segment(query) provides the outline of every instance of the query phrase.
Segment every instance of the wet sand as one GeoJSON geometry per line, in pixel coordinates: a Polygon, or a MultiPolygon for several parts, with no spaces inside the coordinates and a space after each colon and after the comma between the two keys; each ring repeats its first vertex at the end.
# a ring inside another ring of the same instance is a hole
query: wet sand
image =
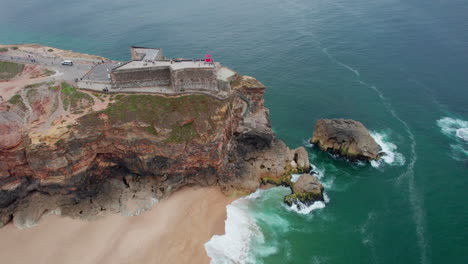
{"type": "Polygon", "coordinates": [[[206,253],[203,245],[215,234],[222,234],[224,230],[224,223],[226,216],[226,205],[234,200],[222,194],[218,188],[187,188],[177,192],[167,199],[156,204],[152,209],[137,216],[129,217],[117,215],[109,215],[95,221],[84,221],[53,215],[44,217],[37,226],[21,230],[10,224],[0,229],[0,259],[5,263],[45,263],[49,264],[78,263],[82,264],[89,263],[209,263],[210,260],[206,253]]]}

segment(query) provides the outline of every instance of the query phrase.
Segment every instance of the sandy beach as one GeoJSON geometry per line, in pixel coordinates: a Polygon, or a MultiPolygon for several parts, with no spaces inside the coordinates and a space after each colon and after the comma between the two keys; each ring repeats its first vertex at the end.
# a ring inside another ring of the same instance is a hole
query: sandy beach
{"type": "Polygon", "coordinates": [[[108,215],[96,221],[84,221],[53,215],[44,217],[38,225],[28,229],[21,230],[10,224],[0,229],[0,258],[5,263],[42,263],[46,264],[97,263],[209,263],[210,260],[206,253],[203,245],[215,234],[222,234],[224,230],[224,223],[226,216],[226,205],[234,200],[227,197],[216,187],[204,188],[194,187],[181,190],[175,193],[167,199],[156,204],[152,209],[137,216],[108,215]]]}

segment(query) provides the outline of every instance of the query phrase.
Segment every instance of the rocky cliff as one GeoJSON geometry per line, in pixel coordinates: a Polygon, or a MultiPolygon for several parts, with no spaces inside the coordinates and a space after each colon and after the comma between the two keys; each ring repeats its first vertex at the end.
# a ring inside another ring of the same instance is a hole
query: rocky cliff
{"type": "Polygon", "coordinates": [[[300,172],[309,169],[308,155],[304,148],[289,150],[286,145],[275,137],[270,125],[268,110],[264,106],[263,95],[266,88],[255,79],[247,76],[236,76],[231,82],[232,94],[226,100],[207,95],[188,95],[172,97],[150,94],[104,94],[79,91],[66,82],[54,81],[29,85],[0,105],[0,226],[12,221],[19,227],[35,224],[41,216],[48,213],[59,213],[72,217],[93,218],[109,212],[132,215],[148,208],[155,202],[186,186],[197,186],[219,185],[227,195],[239,195],[251,192],[258,188],[262,178],[277,179],[291,172],[300,172]]]}

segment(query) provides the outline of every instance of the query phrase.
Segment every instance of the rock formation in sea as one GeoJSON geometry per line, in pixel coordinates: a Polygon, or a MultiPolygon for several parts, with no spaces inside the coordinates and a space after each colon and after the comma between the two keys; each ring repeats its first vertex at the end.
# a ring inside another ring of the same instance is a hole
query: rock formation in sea
{"type": "Polygon", "coordinates": [[[344,119],[321,119],[316,122],[312,138],[311,143],[315,144],[323,151],[328,151],[334,154],[338,154],[351,160],[377,160],[381,157],[380,147],[371,136],[367,128],[361,123],[357,121],[344,119]]]}
{"type": "Polygon", "coordinates": [[[304,204],[308,205],[316,201],[324,201],[324,197],[323,194],[324,188],[320,181],[315,176],[311,174],[305,173],[300,176],[297,181],[291,184],[292,194],[286,195],[284,198],[284,202],[290,206],[294,203],[296,203],[299,201],[304,204]]]}
{"type": "Polygon", "coordinates": [[[227,195],[241,195],[255,191],[262,182],[262,178],[277,179],[294,172],[308,171],[310,167],[306,150],[301,147],[292,151],[276,137],[271,128],[268,109],[264,107],[265,86],[252,77],[236,75],[231,81],[232,95],[223,100],[209,95],[164,96],[152,94],[108,94],[84,92],[61,80],[30,85],[21,90],[9,100],[0,103],[0,227],[13,220],[18,227],[34,225],[45,213],[58,213],[72,217],[91,219],[108,212],[132,215],[148,208],[155,202],[186,186],[220,186],[227,195]]]}

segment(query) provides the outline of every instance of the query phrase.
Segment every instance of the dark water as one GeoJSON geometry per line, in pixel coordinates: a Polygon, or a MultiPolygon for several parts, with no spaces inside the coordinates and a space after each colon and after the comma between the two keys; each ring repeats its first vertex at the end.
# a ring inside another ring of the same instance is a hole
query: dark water
{"type": "MultiPolygon", "coordinates": [[[[311,160],[322,173],[329,201],[325,207],[303,215],[282,205],[282,196],[288,189],[276,188],[239,201],[229,209],[232,213],[228,222],[243,238],[228,235],[218,244],[228,250],[225,256],[216,255],[217,263],[462,263],[468,260],[468,142],[468,95],[468,2],[460,0],[439,1],[433,0],[372,0],[216,1],[212,0],[134,1],[111,0],[97,1],[24,1],[3,0],[0,9],[0,43],[36,43],[123,60],[129,58],[128,46],[137,45],[163,48],[167,57],[201,57],[208,51],[217,60],[243,74],[255,76],[267,86],[266,103],[270,109],[273,126],[278,136],[291,147],[301,146],[311,135],[315,120],[322,118],[352,118],[364,123],[392,149],[395,159],[377,166],[349,164],[309,148],[311,160]]],[[[225,254],[218,246],[218,254],[225,254]]]]}

